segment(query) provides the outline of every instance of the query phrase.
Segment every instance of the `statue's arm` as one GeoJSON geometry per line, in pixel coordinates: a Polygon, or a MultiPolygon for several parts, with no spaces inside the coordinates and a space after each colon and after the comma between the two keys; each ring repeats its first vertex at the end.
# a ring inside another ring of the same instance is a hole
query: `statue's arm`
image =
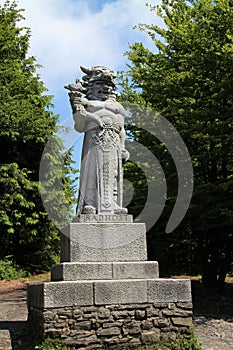
{"type": "Polygon", "coordinates": [[[122,127],[120,133],[121,146],[122,152],[122,158],[124,162],[125,160],[125,162],[129,159],[130,155],[128,151],[125,149],[125,145],[126,133],[124,127],[122,127]]]}
{"type": "Polygon", "coordinates": [[[95,121],[98,125],[102,127],[102,122],[98,115],[94,114],[96,113],[91,113],[86,110],[86,109],[88,105],[87,104],[88,100],[84,98],[82,99],[80,99],[80,103],[76,104],[75,109],[73,113],[73,117],[75,122],[75,130],[77,130],[79,132],[84,132],[88,130],[88,123],[92,121],[95,121]]]}

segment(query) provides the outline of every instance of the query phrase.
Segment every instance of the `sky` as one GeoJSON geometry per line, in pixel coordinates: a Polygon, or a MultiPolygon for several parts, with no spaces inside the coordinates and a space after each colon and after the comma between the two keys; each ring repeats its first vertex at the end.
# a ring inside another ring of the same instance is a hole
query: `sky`
{"type": "MultiPolygon", "coordinates": [[[[140,23],[153,24],[163,28],[163,22],[146,4],[146,0],[17,0],[19,8],[25,9],[22,25],[31,28],[31,34],[29,55],[35,56],[37,63],[43,66],[38,72],[48,90],[48,94],[53,96],[54,112],[60,116],[60,123],[66,126],[68,125],[72,131],[69,135],[67,148],[74,146],[73,158],[79,169],[82,144],[82,137],[73,129],[73,120],[67,91],[63,86],[75,82],[77,77],[81,78],[83,74],[80,69],[81,65],[87,67],[98,65],[104,65],[116,71],[126,70],[127,58],[124,54],[129,48],[130,43],[141,42],[149,49],[155,51],[156,49],[148,34],[133,28],[140,23]]],[[[153,5],[159,4],[161,0],[147,0],[153,5]]],[[[6,1],[0,0],[0,3],[6,1]]]]}
{"type": "MultiPolygon", "coordinates": [[[[18,8],[24,9],[24,20],[21,25],[30,28],[31,32],[29,55],[35,56],[37,63],[43,66],[38,71],[45,86],[48,90],[47,94],[53,95],[54,113],[60,115],[60,124],[74,131],[69,134],[67,147],[74,146],[73,158],[79,168],[83,138],[78,136],[73,127],[73,120],[68,95],[68,90],[64,89],[64,85],[75,82],[75,78],[84,76],[79,66],[91,67],[97,65],[104,65],[116,71],[126,70],[127,58],[124,54],[129,48],[130,43],[141,42],[151,50],[155,49],[154,45],[149,36],[134,27],[141,23],[162,25],[162,20],[146,6],[146,0],[17,0],[18,8]]],[[[151,0],[150,4],[154,5],[159,4],[160,0],[151,0]]]]}
{"type": "MultiPolygon", "coordinates": [[[[75,82],[76,77],[80,77],[84,74],[80,70],[80,65],[88,67],[100,64],[105,65],[116,71],[126,68],[127,58],[124,54],[131,44],[141,40],[149,49],[155,49],[148,35],[133,27],[141,23],[160,24],[161,20],[146,5],[146,0],[32,0],[17,0],[18,6],[24,9],[25,20],[21,23],[31,29],[30,49],[29,54],[35,56],[38,62],[42,67],[38,72],[45,85],[48,89],[48,93],[54,96],[53,100],[55,113],[59,114],[61,122],[70,117],[71,111],[66,91],[63,86],[75,82]]],[[[151,0],[152,5],[158,4],[160,0],[151,0]]]]}

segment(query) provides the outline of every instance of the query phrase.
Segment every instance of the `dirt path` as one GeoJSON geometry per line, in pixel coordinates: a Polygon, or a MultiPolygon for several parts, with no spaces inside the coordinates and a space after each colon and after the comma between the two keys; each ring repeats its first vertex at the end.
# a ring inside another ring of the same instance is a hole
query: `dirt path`
{"type": "Polygon", "coordinates": [[[199,340],[202,345],[203,350],[233,350],[233,320],[216,319],[212,319],[204,317],[194,317],[195,332],[199,339],[199,340]]]}
{"type": "MultiPolygon", "coordinates": [[[[27,317],[26,292],[25,285],[24,288],[0,292],[0,350],[19,350],[19,335],[25,325],[27,317]]],[[[194,316],[194,322],[196,333],[202,345],[202,350],[233,350],[233,319],[209,318],[202,316],[194,316]]]]}
{"type": "Polygon", "coordinates": [[[16,350],[18,346],[19,336],[21,332],[25,325],[27,318],[26,289],[19,289],[8,292],[0,293],[0,350],[16,350]]]}

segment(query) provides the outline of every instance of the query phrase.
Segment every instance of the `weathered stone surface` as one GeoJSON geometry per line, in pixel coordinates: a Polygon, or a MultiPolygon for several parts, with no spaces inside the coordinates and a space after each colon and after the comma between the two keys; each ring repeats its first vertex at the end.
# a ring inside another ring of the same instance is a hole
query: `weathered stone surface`
{"type": "Polygon", "coordinates": [[[110,336],[115,335],[119,335],[121,331],[120,330],[118,327],[112,327],[110,328],[106,328],[100,329],[96,332],[98,336],[107,336],[112,335],[110,336]]]}
{"type": "Polygon", "coordinates": [[[168,318],[157,318],[159,319],[155,319],[154,322],[154,326],[160,328],[169,326],[170,322],[168,318]]]}
{"type": "Polygon", "coordinates": [[[182,309],[188,309],[192,310],[193,306],[192,302],[180,302],[182,303],[177,303],[177,307],[181,308],[182,309]]]}
{"type": "Polygon", "coordinates": [[[69,306],[76,305],[88,305],[93,304],[93,283],[87,282],[83,282],[50,282],[33,285],[28,285],[27,297],[28,305],[47,308],[52,307],[54,308],[59,307],[69,306]]]}
{"type": "Polygon", "coordinates": [[[172,331],[174,332],[170,331],[172,332],[162,333],[162,338],[166,341],[175,341],[177,339],[177,335],[176,332],[172,331]]]}
{"type": "Polygon", "coordinates": [[[91,322],[89,321],[82,321],[80,322],[79,322],[75,324],[74,324],[73,328],[77,330],[91,330],[91,322]]]}
{"type": "Polygon", "coordinates": [[[141,320],[145,318],[146,314],[145,310],[135,310],[135,319],[141,320]]]}
{"type": "Polygon", "coordinates": [[[146,308],[146,313],[148,318],[152,317],[156,317],[159,316],[160,311],[158,309],[152,308],[148,308],[147,310],[146,308]]]}
{"type": "Polygon", "coordinates": [[[174,279],[165,279],[161,278],[157,280],[148,280],[148,302],[160,302],[158,303],[165,302],[191,302],[191,284],[190,280],[174,279]]]}
{"type": "Polygon", "coordinates": [[[110,279],[112,279],[112,263],[102,262],[93,262],[95,263],[89,262],[71,262],[67,263],[63,263],[53,266],[51,270],[51,281],[65,281],[86,280],[110,279]]]}
{"type": "Polygon", "coordinates": [[[147,292],[146,287],[147,289],[146,281],[142,280],[116,280],[112,281],[98,281],[94,283],[94,301],[96,305],[119,304],[129,304],[134,302],[139,303],[143,303],[147,301],[147,292]]]}
{"type": "Polygon", "coordinates": [[[127,214],[127,209],[122,207],[123,160],[129,159],[129,154],[125,147],[125,139],[124,124],[125,114],[123,106],[117,101],[116,84],[114,80],[116,75],[110,68],[99,65],[89,69],[81,68],[85,75],[82,81],[76,78],[76,83],[65,86],[69,91],[70,101],[73,113],[74,127],[78,132],[84,132],[85,134],[83,145],[80,176],[79,179],[79,193],[78,200],[77,215],[84,214],[127,214]]]}
{"type": "Polygon", "coordinates": [[[192,318],[190,315],[190,310],[182,308],[186,303],[171,303],[156,303],[156,308],[153,303],[131,304],[114,304],[107,306],[75,306],[43,309],[43,308],[30,307],[30,311],[34,314],[29,314],[29,319],[38,320],[33,324],[35,331],[44,328],[44,335],[52,337],[59,337],[63,339],[67,345],[77,346],[80,349],[96,349],[102,346],[109,345],[115,345],[120,349],[128,346],[132,347],[144,343],[152,343],[156,342],[161,338],[168,340],[177,339],[181,334],[188,335],[190,332],[190,327],[192,324],[192,318]],[[183,312],[182,316],[173,317],[170,313],[172,307],[172,311],[179,310],[183,312]],[[147,311],[155,311],[149,313],[147,311]],[[93,318],[89,318],[91,314],[93,318]]]}
{"type": "Polygon", "coordinates": [[[109,322],[107,323],[103,323],[102,326],[104,328],[119,327],[123,326],[122,325],[122,323],[120,322],[109,322]]]}
{"type": "Polygon", "coordinates": [[[142,330],[146,330],[148,331],[154,328],[154,323],[153,325],[154,318],[149,319],[151,320],[145,320],[143,321],[141,326],[142,330]]]}
{"type": "Polygon", "coordinates": [[[142,278],[151,279],[158,278],[159,276],[158,262],[154,261],[153,262],[147,261],[141,261],[139,262],[113,262],[113,278],[116,279],[144,279],[142,278]]]}
{"type": "Polygon", "coordinates": [[[191,317],[172,317],[172,321],[175,326],[190,326],[192,325],[192,321],[191,317]]]}
{"type": "Polygon", "coordinates": [[[172,310],[167,309],[163,311],[162,310],[163,314],[163,315],[168,316],[185,316],[190,315],[191,317],[192,313],[192,310],[188,309],[179,309],[177,308],[172,310]]]}
{"type": "Polygon", "coordinates": [[[158,268],[158,262],[153,262],[144,261],[142,262],[66,262],[52,266],[51,273],[51,281],[64,281],[87,280],[129,279],[153,279],[159,277],[158,268]]]}
{"type": "Polygon", "coordinates": [[[98,311],[98,316],[100,319],[104,319],[108,318],[107,319],[109,318],[111,313],[110,310],[103,307],[104,308],[99,308],[98,311]]]}
{"type": "Polygon", "coordinates": [[[68,225],[61,236],[61,262],[96,262],[129,261],[144,261],[147,259],[146,240],[146,235],[145,224],[137,223],[96,223],[73,223],[68,225]]]}
{"type": "Polygon", "coordinates": [[[78,222],[82,223],[87,222],[101,223],[105,222],[110,223],[108,222],[119,223],[125,222],[132,223],[133,221],[133,217],[132,215],[122,214],[81,214],[78,218],[77,216],[73,222],[78,222]]]}
{"type": "Polygon", "coordinates": [[[142,343],[146,344],[147,343],[154,343],[159,341],[160,339],[160,330],[158,329],[154,329],[153,331],[149,331],[145,332],[142,333],[141,336],[142,343]]]}

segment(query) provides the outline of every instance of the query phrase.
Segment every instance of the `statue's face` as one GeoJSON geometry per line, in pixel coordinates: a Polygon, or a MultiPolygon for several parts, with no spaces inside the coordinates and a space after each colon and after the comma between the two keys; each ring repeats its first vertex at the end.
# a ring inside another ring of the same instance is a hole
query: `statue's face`
{"type": "Polygon", "coordinates": [[[89,91],[89,95],[91,99],[99,100],[103,101],[109,99],[112,94],[113,90],[113,87],[109,84],[107,82],[101,81],[95,81],[89,91]]]}

